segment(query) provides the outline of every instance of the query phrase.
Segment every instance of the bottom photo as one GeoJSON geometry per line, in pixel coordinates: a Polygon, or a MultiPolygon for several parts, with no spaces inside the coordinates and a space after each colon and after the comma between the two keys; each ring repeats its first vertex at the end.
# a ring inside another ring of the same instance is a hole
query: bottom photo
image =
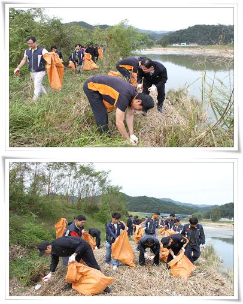
{"type": "Polygon", "coordinates": [[[5,163],[6,169],[6,188],[9,204],[6,216],[8,223],[6,274],[6,298],[10,299],[61,296],[151,296],[198,297],[234,299],[238,297],[237,259],[236,240],[234,240],[235,203],[237,162],[233,159],[207,160],[193,162],[119,163],[95,163],[12,160],[8,159],[5,163]]]}

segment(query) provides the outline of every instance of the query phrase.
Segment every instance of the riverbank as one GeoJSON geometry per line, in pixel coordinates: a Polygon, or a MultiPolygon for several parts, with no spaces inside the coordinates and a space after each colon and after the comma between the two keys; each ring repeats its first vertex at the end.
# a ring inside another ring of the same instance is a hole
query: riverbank
{"type": "MultiPolygon", "coordinates": [[[[192,273],[190,277],[187,281],[172,276],[163,261],[158,268],[152,265],[143,266],[139,266],[138,261],[139,252],[136,249],[137,244],[131,239],[131,244],[134,253],[136,268],[129,267],[123,264],[115,272],[111,267],[105,268],[105,255],[106,249],[103,243],[100,249],[94,251],[96,259],[101,268],[101,270],[106,276],[115,278],[115,280],[111,285],[111,294],[100,294],[97,296],[218,296],[234,296],[233,284],[233,280],[221,275],[217,268],[219,263],[214,253],[207,247],[195,264],[196,268],[192,273]]],[[[61,265],[61,259],[60,264],[51,282],[43,284],[41,288],[37,291],[34,289],[34,285],[26,287],[20,285],[16,279],[10,279],[10,296],[81,296],[76,290],[65,290],[65,284],[66,268],[61,265]]],[[[41,279],[48,271],[48,265],[46,265],[46,269],[41,271],[39,279],[35,284],[41,284],[41,279]]]]}
{"type": "Polygon", "coordinates": [[[223,48],[223,47],[218,48],[204,46],[200,46],[196,47],[165,47],[167,48],[159,47],[153,47],[149,49],[140,50],[143,55],[145,53],[144,52],[148,54],[154,54],[152,53],[159,54],[165,54],[169,55],[170,54],[177,54],[177,55],[181,54],[185,55],[189,54],[194,55],[217,56],[217,57],[232,58],[234,57],[234,51],[233,47],[232,49],[227,47],[223,48]]]}
{"type": "Polygon", "coordinates": [[[230,230],[234,230],[234,222],[228,222],[230,223],[222,222],[223,223],[219,222],[214,222],[200,221],[200,225],[201,224],[204,226],[208,226],[216,228],[226,228],[230,230]]]}

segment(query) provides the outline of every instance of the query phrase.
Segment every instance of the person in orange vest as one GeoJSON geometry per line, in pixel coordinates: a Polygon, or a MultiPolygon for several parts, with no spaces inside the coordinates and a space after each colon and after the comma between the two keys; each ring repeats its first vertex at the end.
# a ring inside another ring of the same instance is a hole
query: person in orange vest
{"type": "Polygon", "coordinates": [[[88,99],[95,117],[97,126],[100,133],[106,133],[110,136],[108,125],[108,115],[107,110],[109,111],[116,110],[116,125],[119,131],[125,140],[135,145],[138,143],[138,139],[134,134],[133,126],[134,116],[134,110],[146,112],[154,106],[154,102],[151,96],[141,93],[138,94],[136,88],[124,80],[119,78],[106,75],[96,75],[89,78],[84,84],[83,89],[88,99]],[[126,121],[129,132],[128,133],[124,124],[125,113],[126,111],[126,121]]]}
{"type": "Polygon", "coordinates": [[[140,63],[143,57],[139,57],[131,56],[133,57],[128,57],[121,60],[116,64],[116,68],[127,80],[129,83],[131,80],[131,72],[137,74],[140,63]]]}

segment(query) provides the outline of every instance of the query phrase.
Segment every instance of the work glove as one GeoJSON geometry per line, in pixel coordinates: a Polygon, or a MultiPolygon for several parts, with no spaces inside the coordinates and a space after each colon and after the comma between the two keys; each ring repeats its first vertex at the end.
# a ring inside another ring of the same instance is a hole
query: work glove
{"type": "Polygon", "coordinates": [[[51,272],[41,280],[45,281],[43,282],[47,282],[51,280],[52,274],[51,272]]]}
{"type": "Polygon", "coordinates": [[[19,68],[16,68],[14,71],[14,75],[18,75],[19,71],[19,68]]]}
{"type": "Polygon", "coordinates": [[[205,243],[204,245],[203,243],[201,246],[201,249],[205,249],[206,247],[205,243]]]}
{"type": "Polygon", "coordinates": [[[152,85],[152,86],[148,88],[148,91],[151,93],[155,93],[157,90],[156,86],[154,85],[152,85]]]}
{"type": "Polygon", "coordinates": [[[131,135],[130,136],[130,143],[134,144],[135,146],[138,142],[138,138],[133,134],[131,135]]]}
{"type": "Polygon", "coordinates": [[[144,258],[147,259],[148,259],[148,253],[145,252],[144,254],[144,258]]]}
{"type": "Polygon", "coordinates": [[[72,255],[69,257],[69,262],[72,263],[70,262],[75,262],[76,260],[74,255],[72,255]]]}
{"type": "Polygon", "coordinates": [[[155,256],[153,255],[152,254],[149,258],[149,260],[153,261],[151,260],[153,260],[155,256]]]}
{"type": "Polygon", "coordinates": [[[137,87],[138,92],[142,90],[143,86],[142,84],[138,84],[137,87]]]}
{"type": "Polygon", "coordinates": [[[182,249],[185,253],[185,248],[183,247],[182,248],[182,249]]]}

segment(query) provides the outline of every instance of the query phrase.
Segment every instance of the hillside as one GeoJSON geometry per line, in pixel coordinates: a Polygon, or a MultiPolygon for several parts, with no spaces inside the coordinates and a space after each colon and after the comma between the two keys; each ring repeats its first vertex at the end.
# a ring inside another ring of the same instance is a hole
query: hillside
{"type": "Polygon", "coordinates": [[[162,200],[157,198],[144,196],[130,197],[132,196],[125,195],[125,198],[128,203],[127,207],[129,211],[138,212],[157,212],[166,213],[187,214],[191,214],[197,211],[197,209],[195,208],[187,207],[182,205],[178,205],[172,202],[162,200]]]}
{"type": "Polygon", "coordinates": [[[225,26],[227,25],[195,25],[186,29],[176,31],[171,33],[167,35],[169,43],[170,44],[185,43],[189,44],[190,43],[196,43],[200,45],[207,45],[224,44],[228,44],[233,43],[234,39],[234,25],[225,26]]]}

